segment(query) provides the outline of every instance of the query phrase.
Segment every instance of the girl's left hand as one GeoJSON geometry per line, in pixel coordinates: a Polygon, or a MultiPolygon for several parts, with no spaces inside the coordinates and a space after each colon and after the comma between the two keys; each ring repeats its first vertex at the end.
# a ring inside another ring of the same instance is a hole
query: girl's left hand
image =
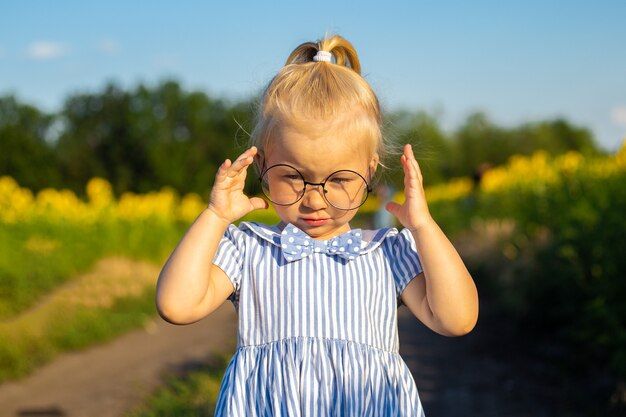
{"type": "Polygon", "coordinates": [[[423,178],[418,164],[415,158],[411,145],[407,144],[404,148],[404,152],[400,159],[403,167],[404,175],[404,188],[405,202],[401,205],[394,202],[390,202],[386,205],[386,209],[397,218],[404,227],[414,232],[427,222],[431,221],[431,217],[428,208],[423,187],[423,178]]]}

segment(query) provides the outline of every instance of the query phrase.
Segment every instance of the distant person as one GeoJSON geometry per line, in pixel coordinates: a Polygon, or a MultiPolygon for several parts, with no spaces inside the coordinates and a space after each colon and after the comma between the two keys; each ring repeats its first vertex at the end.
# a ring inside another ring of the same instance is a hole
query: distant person
{"type": "Polygon", "coordinates": [[[469,212],[474,211],[477,207],[478,195],[480,191],[482,180],[485,174],[492,168],[492,164],[486,162],[483,163],[474,170],[472,177],[472,189],[465,197],[460,200],[461,206],[464,210],[469,212]]]}
{"type": "Polygon", "coordinates": [[[386,208],[387,203],[393,199],[395,189],[390,185],[382,183],[376,187],[376,195],[378,198],[379,206],[373,217],[373,225],[374,229],[379,229],[393,227],[395,224],[395,218],[386,208]]]}
{"type": "Polygon", "coordinates": [[[473,191],[478,191],[480,187],[483,178],[486,173],[492,168],[492,164],[488,162],[484,162],[474,170],[474,172],[472,176],[473,187],[473,191]]]}
{"type": "Polygon", "coordinates": [[[406,145],[400,159],[405,175],[404,204],[388,203],[387,207],[405,229],[353,230],[349,223],[369,195],[371,180],[384,154],[378,99],[360,73],[359,59],[352,45],[338,35],[298,46],[265,90],[249,148],[233,161],[227,159],[218,170],[208,206],[195,221],[163,267],[157,285],[157,307],[162,316],[171,323],[184,324],[200,320],[230,299],[239,313],[238,347],[224,374],[215,416],[422,416],[423,412],[417,388],[408,368],[398,352],[397,306],[402,303],[429,328],[445,336],[464,335],[474,327],[479,312],[476,286],[455,249],[431,217],[424,196],[421,173],[410,145],[406,145]],[[244,195],[244,180],[252,163],[259,169],[263,191],[281,220],[276,226],[248,222],[232,225],[244,215],[269,206],[264,199],[244,195]]]}

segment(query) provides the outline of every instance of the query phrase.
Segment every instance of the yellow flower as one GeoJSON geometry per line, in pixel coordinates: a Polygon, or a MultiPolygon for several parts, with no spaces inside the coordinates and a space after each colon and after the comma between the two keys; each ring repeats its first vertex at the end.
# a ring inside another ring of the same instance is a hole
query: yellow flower
{"type": "Polygon", "coordinates": [[[30,216],[32,212],[34,199],[33,194],[30,190],[19,187],[18,183],[13,178],[6,176],[0,177],[0,221],[8,223],[14,223],[22,221],[30,216]]]}
{"type": "Polygon", "coordinates": [[[61,245],[59,241],[40,236],[35,235],[28,238],[24,243],[24,248],[29,251],[45,255],[49,254],[55,250],[61,245]]]}
{"type": "Polygon", "coordinates": [[[87,184],[86,188],[86,192],[90,203],[94,208],[100,208],[105,207],[109,205],[113,202],[113,196],[112,187],[109,182],[101,178],[95,177],[90,180],[87,184]]]}
{"type": "Polygon", "coordinates": [[[570,174],[575,172],[581,167],[584,162],[583,156],[579,152],[571,151],[556,158],[555,164],[560,171],[570,174]]]}
{"type": "Polygon", "coordinates": [[[194,193],[189,193],[184,196],[181,201],[177,209],[177,213],[176,217],[181,220],[191,222],[205,209],[207,205],[199,195],[194,193]]]}
{"type": "Polygon", "coordinates": [[[447,183],[434,185],[426,188],[425,192],[427,200],[430,203],[441,201],[447,201],[456,200],[465,197],[471,193],[473,188],[473,183],[471,179],[467,177],[453,179],[447,183]]]}
{"type": "Polygon", "coordinates": [[[158,219],[171,221],[175,218],[176,208],[178,205],[178,195],[170,188],[166,187],[158,192],[151,192],[146,194],[140,195],[132,193],[124,193],[120,199],[117,208],[117,214],[121,219],[130,220],[158,219]]]}

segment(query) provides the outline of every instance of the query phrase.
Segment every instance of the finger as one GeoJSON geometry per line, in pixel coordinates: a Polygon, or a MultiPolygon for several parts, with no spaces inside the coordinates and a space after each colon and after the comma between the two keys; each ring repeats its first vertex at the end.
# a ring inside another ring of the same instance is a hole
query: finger
{"type": "Polygon", "coordinates": [[[404,149],[404,154],[408,159],[413,158],[414,160],[414,155],[412,147],[410,144],[405,144],[404,149]]]}
{"type": "Polygon", "coordinates": [[[238,159],[248,157],[254,157],[258,152],[257,148],[254,146],[252,146],[246,150],[240,155],[238,159]]]}
{"type": "Polygon", "coordinates": [[[251,165],[254,160],[253,156],[244,153],[237,158],[228,171],[228,175],[231,177],[234,177],[240,174],[245,170],[246,170],[249,165],[251,165]]]}
{"type": "Polygon", "coordinates": [[[265,200],[261,198],[257,197],[253,197],[249,199],[252,206],[254,210],[262,209],[266,209],[269,208],[269,203],[265,200]]]}
{"type": "Polygon", "coordinates": [[[388,202],[385,207],[388,212],[397,217],[397,215],[401,207],[401,205],[397,203],[393,202],[388,202]]]}
{"type": "Polygon", "coordinates": [[[407,144],[406,146],[405,144],[403,156],[406,162],[411,165],[413,166],[417,165],[417,162],[411,145],[407,144]]]}
{"type": "Polygon", "coordinates": [[[417,161],[415,157],[414,151],[410,145],[407,146],[407,147],[409,151],[409,160],[417,172],[421,180],[421,170],[417,161]]]}
{"type": "Polygon", "coordinates": [[[226,175],[228,170],[232,164],[231,160],[230,159],[226,159],[219,167],[217,172],[216,175],[216,180],[218,181],[223,179],[226,175]]]}
{"type": "Polygon", "coordinates": [[[421,170],[418,163],[416,159],[411,145],[407,144],[404,148],[404,152],[402,156],[402,162],[405,169],[405,175],[409,174],[408,175],[411,179],[415,178],[420,182],[422,182],[422,175],[421,170]]]}
{"type": "Polygon", "coordinates": [[[405,179],[405,187],[407,181],[414,181],[419,179],[418,173],[418,169],[416,166],[416,162],[405,155],[402,155],[402,162],[405,179]]]}

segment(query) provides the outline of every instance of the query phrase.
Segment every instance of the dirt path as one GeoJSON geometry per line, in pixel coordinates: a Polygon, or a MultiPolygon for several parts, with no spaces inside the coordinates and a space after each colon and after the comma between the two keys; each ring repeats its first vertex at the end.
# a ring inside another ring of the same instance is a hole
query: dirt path
{"type": "Polygon", "coordinates": [[[447,338],[434,333],[421,324],[403,307],[399,313],[400,351],[412,372],[417,384],[427,417],[553,417],[614,416],[626,414],[606,414],[601,402],[597,411],[590,411],[587,398],[590,394],[587,380],[564,380],[559,367],[536,357],[537,346],[530,340],[521,340],[518,329],[502,319],[483,297],[481,301],[481,313],[477,326],[470,334],[457,338],[447,338]]]}
{"type": "Polygon", "coordinates": [[[156,318],[150,325],[121,337],[108,344],[98,346],[82,352],[66,354],[22,381],[0,384],[0,417],[28,416],[109,417],[120,417],[140,403],[150,392],[160,384],[163,374],[192,362],[206,361],[211,352],[228,352],[234,349],[236,333],[236,318],[232,305],[227,304],[202,321],[188,326],[174,326],[156,318]]]}
{"type": "Polygon", "coordinates": [[[556,404],[550,404],[552,400],[549,396],[551,388],[548,381],[539,382],[525,363],[512,352],[507,352],[504,344],[498,336],[501,332],[488,317],[481,319],[474,330],[468,335],[458,338],[448,338],[436,334],[419,323],[406,308],[402,308],[399,313],[400,351],[415,378],[425,411],[427,416],[444,417],[543,417],[564,415],[555,412],[556,404]]]}

